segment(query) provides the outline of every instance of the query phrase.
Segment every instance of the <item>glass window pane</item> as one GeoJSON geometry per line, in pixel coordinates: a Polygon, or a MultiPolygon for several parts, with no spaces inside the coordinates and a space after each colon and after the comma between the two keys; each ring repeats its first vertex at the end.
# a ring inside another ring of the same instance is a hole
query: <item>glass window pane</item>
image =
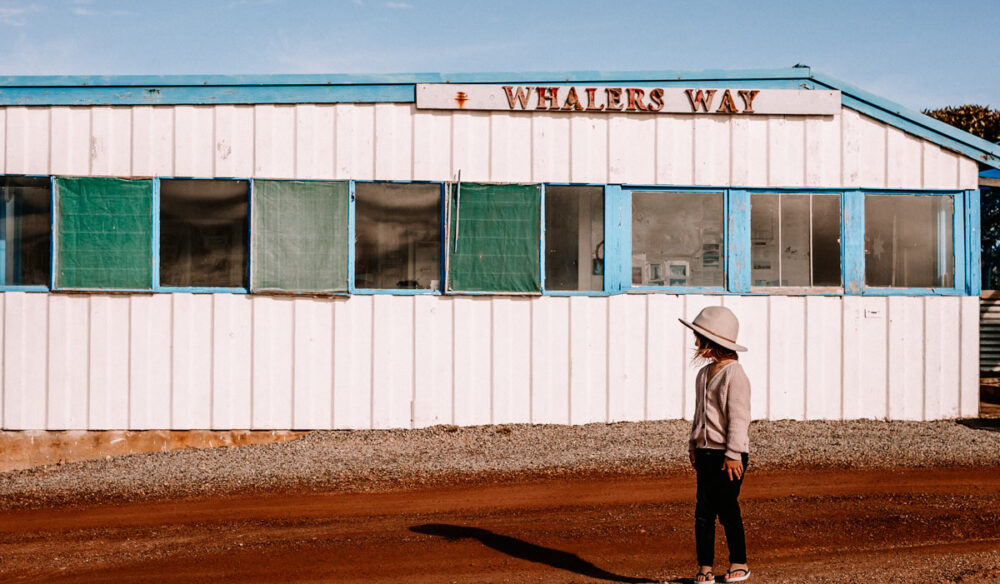
{"type": "Polygon", "coordinates": [[[751,195],[751,241],[752,281],[754,286],[792,286],[799,287],[820,286],[837,287],[841,285],[840,244],[839,240],[840,220],[840,196],[833,194],[764,193],[751,195]]]}
{"type": "Polygon", "coordinates": [[[954,287],[953,219],[954,201],[952,196],[880,195],[865,195],[865,284],[871,287],[954,287]]]}
{"type": "Polygon", "coordinates": [[[57,200],[55,223],[56,234],[55,283],[57,288],[78,289],[150,289],[152,285],[152,182],[148,180],[129,180],[99,177],[61,178],[56,180],[57,200]]]}
{"type": "Polygon", "coordinates": [[[164,286],[183,287],[246,287],[247,249],[248,181],[169,179],[160,182],[160,284],[164,286]]]}
{"type": "Polygon", "coordinates": [[[603,187],[575,186],[547,186],[545,192],[546,290],[603,290],[604,256],[604,212],[603,187]]]}
{"type": "Polygon", "coordinates": [[[48,178],[0,177],[0,192],[3,202],[2,220],[0,224],[0,259],[3,263],[0,269],[0,285],[48,285],[50,265],[50,214],[51,202],[50,193],[51,183],[48,178]]]}
{"type": "Polygon", "coordinates": [[[436,184],[356,183],[356,209],[355,287],[363,289],[440,289],[441,269],[441,186],[436,184]]]}
{"type": "Polygon", "coordinates": [[[721,193],[686,193],[632,192],[632,286],[724,286],[723,197],[721,193]]]}
{"type": "Polygon", "coordinates": [[[841,249],[840,232],[841,226],[840,195],[812,195],[812,272],[813,276],[812,285],[817,286],[839,287],[843,285],[842,280],[841,249]]]}
{"type": "Polygon", "coordinates": [[[349,182],[256,180],[253,185],[251,242],[252,268],[251,286],[253,290],[265,290],[322,293],[346,292],[348,288],[349,200],[349,182]]]}

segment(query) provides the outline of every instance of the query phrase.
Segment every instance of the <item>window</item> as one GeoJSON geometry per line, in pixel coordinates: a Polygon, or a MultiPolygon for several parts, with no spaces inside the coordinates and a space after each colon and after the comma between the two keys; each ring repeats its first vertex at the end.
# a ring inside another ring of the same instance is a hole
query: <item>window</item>
{"type": "Polygon", "coordinates": [[[252,275],[251,288],[255,291],[267,290],[323,293],[348,291],[349,201],[349,182],[255,180],[253,188],[252,275]]]}
{"type": "Polygon", "coordinates": [[[836,194],[765,194],[751,195],[751,277],[753,286],[768,287],[794,286],[799,287],[841,287],[840,226],[840,197],[836,194]]]}
{"type": "Polygon", "coordinates": [[[152,182],[148,180],[127,180],[111,178],[88,177],[84,178],[57,178],[55,184],[54,236],[55,240],[55,287],[65,289],[150,289],[152,285],[152,182]]]}
{"type": "Polygon", "coordinates": [[[631,283],[633,287],[652,286],[681,287],[724,287],[724,218],[722,193],[690,193],[632,192],[632,256],[631,283]]]}
{"type": "Polygon", "coordinates": [[[246,286],[247,266],[247,250],[248,180],[192,180],[170,179],[160,181],[160,285],[171,287],[207,287],[242,288],[246,286]]]}
{"type": "Polygon", "coordinates": [[[0,285],[47,285],[49,281],[50,231],[50,193],[51,183],[49,178],[0,177],[0,193],[4,204],[0,208],[0,285]]]}
{"type": "Polygon", "coordinates": [[[954,197],[926,195],[865,195],[865,285],[871,287],[954,287],[953,215],[954,211],[954,197]]]}
{"type": "Polygon", "coordinates": [[[547,186],[545,190],[545,286],[547,290],[570,291],[604,290],[604,206],[603,187],[577,186],[547,186]]]}
{"type": "Polygon", "coordinates": [[[356,236],[355,261],[355,289],[440,289],[441,271],[441,184],[355,183],[355,208],[356,236]]]}
{"type": "Polygon", "coordinates": [[[448,277],[447,290],[462,292],[477,291],[490,292],[537,293],[541,292],[540,255],[540,214],[541,194],[539,185],[493,184],[464,183],[451,186],[449,198],[448,277]]]}

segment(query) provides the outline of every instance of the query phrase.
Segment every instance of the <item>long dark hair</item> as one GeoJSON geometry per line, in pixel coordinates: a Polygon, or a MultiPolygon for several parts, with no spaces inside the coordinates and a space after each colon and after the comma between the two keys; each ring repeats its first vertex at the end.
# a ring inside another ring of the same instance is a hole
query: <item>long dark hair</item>
{"type": "Polygon", "coordinates": [[[695,364],[718,362],[725,360],[738,360],[738,356],[737,352],[731,349],[724,347],[702,335],[696,332],[696,346],[692,360],[695,364]]]}

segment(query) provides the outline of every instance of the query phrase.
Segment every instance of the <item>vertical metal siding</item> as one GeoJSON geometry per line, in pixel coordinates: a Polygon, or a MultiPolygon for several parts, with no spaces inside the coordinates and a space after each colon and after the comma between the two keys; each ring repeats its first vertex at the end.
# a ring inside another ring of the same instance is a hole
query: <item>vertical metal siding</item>
{"type": "Polygon", "coordinates": [[[110,175],[385,180],[448,180],[460,167],[466,180],[506,182],[575,182],[768,187],[977,188],[976,162],[845,108],[839,116],[803,118],[793,116],[692,118],[688,116],[586,115],[417,111],[411,104],[247,105],[241,106],[29,107],[0,107],[0,171],[13,174],[83,174],[110,175]]]}
{"type": "Polygon", "coordinates": [[[695,371],[690,364],[692,337],[676,320],[693,318],[704,306],[726,304],[741,317],[740,341],[751,349],[740,357],[753,385],[752,409],[755,419],[831,419],[882,418],[922,420],[974,415],[978,407],[978,299],[972,297],[769,297],[645,295],[533,298],[366,296],[338,299],[189,294],[67,296],[9,291],[0,295],[3,312],[3,425],[5,429],[206,428],[395,428],[450,423],[575,423],[691,417],[693,412],[695,371]]]}

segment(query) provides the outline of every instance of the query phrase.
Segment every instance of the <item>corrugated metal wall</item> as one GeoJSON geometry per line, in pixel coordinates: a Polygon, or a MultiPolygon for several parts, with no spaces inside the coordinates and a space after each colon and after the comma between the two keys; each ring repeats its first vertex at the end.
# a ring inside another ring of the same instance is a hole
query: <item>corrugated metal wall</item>
{"type": "Polygon", "coordinates": [[[8,292],[0,295],[3,338],[3,427],[8,429],[143,428],[384,428],[440,424],[569,423],[689,418],[693,410],[694,369],[690,365],[692,337],[676,318],[693,318],[704,305],[725,304],[741,317],[740,341],[751,349],[741,357],[753,385],[752,411],[756,419],[830,419],[881,418],[920,420],[975,415],[978,410],[978,298],[972,297],[760,297],[678,295],[519,298],[501,297],[363,296],[335,299],[180,294],[91,296],[8,292]]]}
{"type": "Polygon", "coordinates": [[[93,107],[0,107],[0,173],[135,176],[249,177],[325,179],[448,180],[461,168],[464,180],[506,182],[571,182],[774,187],[833,187],[977,189],[976,162],[845,108],[837,117],[697,117],[678,115],[586,115],[417,111],[411,104],[297,105],[93,107]]]}
{"type": "MultiPolygon", "coordinates": [[[[975,414],[978,406],[978,299],[966,297],[770,297],[643,295],[561,298],[480,298],[357,296],[345,300],[219,294],[60,295],[7,292],[0,295],[2,322],[2,419],[4,428],[357,428],[517,422],[576,423],[687,417],[693,411],[689,340],[675,318],[693,317],[704,304],[726,303],[740,314],[750,351],[743,360],[754,384],[753,413],[758,418],[860,418],[931,419],[975,414]]],[[[976,188],[975,162],[849,110],[828,118],[522,114],[418,111],[404,104],[125,107],[0,107],[0,174],[34,174],[416,180],[447,180],[460,168],[465,180],[781,187],[976,188]]]]}

